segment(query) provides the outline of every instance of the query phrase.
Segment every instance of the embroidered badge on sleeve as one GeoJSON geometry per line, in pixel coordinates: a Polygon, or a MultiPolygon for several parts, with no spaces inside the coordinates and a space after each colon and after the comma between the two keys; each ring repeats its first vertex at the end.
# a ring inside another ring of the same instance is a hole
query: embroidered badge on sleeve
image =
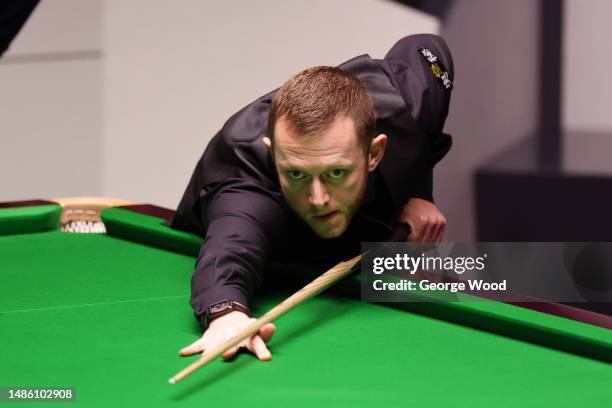
{"type": "Polygon", "coordinates": [[[442,63],[436,55],[426,48],[421,47],[417,50],[425,60],[429,67],[433,76],[443,88],[447,90],[451,90],[453,86],[452,82],[446,69],[442,63]]]}

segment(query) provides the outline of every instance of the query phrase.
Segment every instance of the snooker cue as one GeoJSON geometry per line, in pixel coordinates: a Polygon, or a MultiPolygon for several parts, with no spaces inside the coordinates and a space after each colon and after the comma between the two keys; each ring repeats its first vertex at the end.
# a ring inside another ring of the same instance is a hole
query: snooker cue
{"type": "Polygon", "coordinates": [[[323,291],[343,277],[349,274],[352,269],[361,259],[361,254],[349,260],[343,261],[328,270],[304,287],[270,310],[260,318],[252,322],[239,332],[226,341],[219,344],[203,352],[201,358],[191,364],[168,380],[170,384],[174,384],[192,373],[215,358],[222,353],[257,333],[264,325],[276,319],[299,304],[323,291]]]}

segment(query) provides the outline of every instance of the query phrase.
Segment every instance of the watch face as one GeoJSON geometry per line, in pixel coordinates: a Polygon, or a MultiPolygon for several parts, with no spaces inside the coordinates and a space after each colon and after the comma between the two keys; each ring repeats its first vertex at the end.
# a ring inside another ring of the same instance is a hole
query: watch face
{"type": "Polygon", "coordinates": [[[226,300],[225,300],[218,303],[214,304],[209,307],[209,314],[212,314],[220,312],[225,310],[229,308],[231,308],[230,302],[226,300]]]}

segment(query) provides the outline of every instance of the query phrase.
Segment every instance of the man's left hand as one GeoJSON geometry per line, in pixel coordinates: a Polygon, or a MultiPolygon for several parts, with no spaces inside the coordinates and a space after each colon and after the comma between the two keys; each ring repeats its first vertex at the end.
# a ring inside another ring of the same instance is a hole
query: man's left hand
{"type": "Polygon", "coordinates": [[[435,243],[439,242],[443,239],[445,230],[446,222],[445,218],[436,205],[426,200],[418,198],[411,198],[405,205],[401,213],[398,221],[401,229],[409,228],[410,232],[404,240],[408,242],[416,242],[435,243]]]}

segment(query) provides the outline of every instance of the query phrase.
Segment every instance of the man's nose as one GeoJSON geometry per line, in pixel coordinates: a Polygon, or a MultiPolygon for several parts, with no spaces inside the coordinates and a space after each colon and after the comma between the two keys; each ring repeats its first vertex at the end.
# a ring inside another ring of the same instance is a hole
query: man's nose
{"type": "Polygon", "coordinates": [[[309,200],[310,204],[316,207],[322,207],[326,205],[329,201],[330,197],[328,192],[323,183],[318,179],[314,179],[310,187],[309,200]]]}

